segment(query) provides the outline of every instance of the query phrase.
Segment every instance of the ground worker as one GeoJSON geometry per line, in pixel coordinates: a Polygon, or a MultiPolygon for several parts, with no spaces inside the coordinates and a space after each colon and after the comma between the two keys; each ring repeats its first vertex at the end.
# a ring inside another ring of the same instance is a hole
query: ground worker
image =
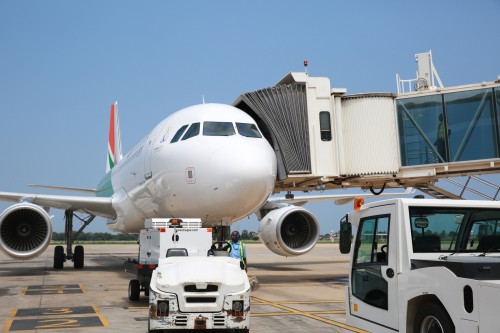
{"type": "Polygon", "coordinates": [[[247,271],[246,247],[240,240],[240,236],[239,232],[235,230],[231,234],[231,238],[232,239],[227,242],[231,245],[227,250],[232,258],[238,259],[240,262],[240,267],[246,271],[247,271]]]}

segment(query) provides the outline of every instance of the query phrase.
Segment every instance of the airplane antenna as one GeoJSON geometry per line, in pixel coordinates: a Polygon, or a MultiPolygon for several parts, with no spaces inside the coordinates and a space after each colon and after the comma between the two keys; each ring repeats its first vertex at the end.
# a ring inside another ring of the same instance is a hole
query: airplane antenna
{"type": "Polygon", "coordinates": [[[205,99],[203,94],[202,97],[202,104],[205,104],[205,99]]]}

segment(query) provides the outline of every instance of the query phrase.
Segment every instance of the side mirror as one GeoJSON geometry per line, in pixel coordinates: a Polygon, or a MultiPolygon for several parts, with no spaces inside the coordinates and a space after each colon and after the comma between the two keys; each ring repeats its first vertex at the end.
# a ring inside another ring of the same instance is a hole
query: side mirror
{"type": "Polygon", "coordinates": [[[351,223],[348,222],[348,215],[346,215],[340,222],[340,233],[339,248],[341,253],[344,254],[348,254],[350,251],[352,239],[352,227],[351,223]]]}

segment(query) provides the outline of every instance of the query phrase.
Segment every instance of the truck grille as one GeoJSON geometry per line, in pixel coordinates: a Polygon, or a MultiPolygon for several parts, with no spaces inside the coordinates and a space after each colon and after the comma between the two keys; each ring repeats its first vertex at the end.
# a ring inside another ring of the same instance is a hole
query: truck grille
{"type": "Polygon", "coordinates": [[[225,316],[223,315],[214,315],[213,318],[213,325],[216,326],[225,326],[225,316]]]}
{"type": "Polygon", "coordinates": [[[187,292],[217,292],[218,290],[218,285],[208,284],[206,289],[197,289],[196,285],[192,284],[193,285],[185,285],[184,287],[184,291],[187,292]]]}
{"type": "Polygon", "coordinates": [[[175,317],[175,325],[178,326],[187,326],[187,321],[188,317],[186,316],[180,315],[175,317]]]}
{"type": "Polygon", "coordinates": [[[189,303],[215,303],[216,301],[216,297],[186,297],[186,302],[189,303]]]}

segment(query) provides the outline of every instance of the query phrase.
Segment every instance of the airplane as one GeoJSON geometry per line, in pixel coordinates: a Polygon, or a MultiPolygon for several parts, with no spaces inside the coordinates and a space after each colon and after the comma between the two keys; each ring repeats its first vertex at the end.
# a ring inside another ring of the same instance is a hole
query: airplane
{"type": "Polygon", "coordinates": [[[264,244],[276,254],[286,256],[302,255],[310,251],[316,243],[320,228],[315,216],[301,206],[308,201],[335,200],[342,204],[361,196],[372,196],[368,194],[331,195],[310,197],[272,198],[277,174],[277,164],[274,150],[262,134],[254,119],[241,110],[229,105],[211,103],[191,106],[175,112],[162,121],[142,140],[123,157],[117,103],[111,104],[106,173],[95,189],[88,189],[41,185],[31,185],[35,187],[82,192],[85,196],[52,195],[25,193],[0,192],[0,201],[15,202],[0,214],[0,249],[10,258],[25,260],[37,257],[47,249],[52,236],[51,208],[65,210],[65,232],[66,254],[63,246],[56,246],[54,251],[54,269],[62,269],[66,260],[73,260],[75,268],[80,269],[84,267],[84,248],[80,245],[73,247],[74,241],[83,230],[97,216],[108,218],[108,227],[116,232],[137,233],[143,228],[145,220],[151,218],[201,218],[204,227],[215,227],[221,236],[227,233],[231,224],[256,212],[260,222],[259,231],[264,244]],[[79,218],[83,224],[74,237],[73,231],[73,217],[79,218]],[[88,214],[83,218],[76,213],[88,214]]]}

